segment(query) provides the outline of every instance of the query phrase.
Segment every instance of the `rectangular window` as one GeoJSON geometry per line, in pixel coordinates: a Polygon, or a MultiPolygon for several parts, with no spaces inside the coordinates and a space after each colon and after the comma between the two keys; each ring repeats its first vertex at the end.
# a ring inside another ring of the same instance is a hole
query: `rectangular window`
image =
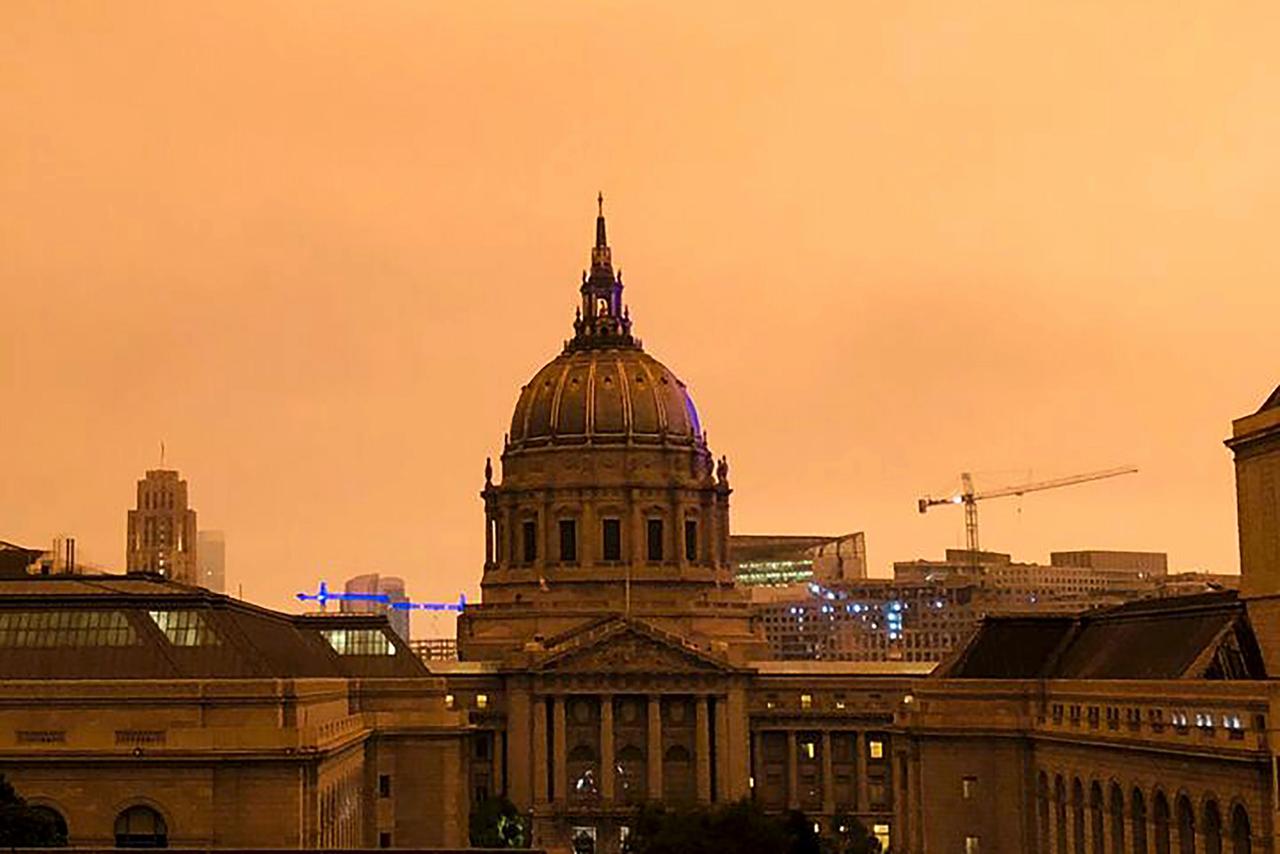
{"type": "Polygon", "coordinates": [[[802,710],[808,710],[812,708],[813,704],[813,698],[811,694],[805,693],[800,695],[800,705],[802,710]]]}
{"type": "Polygon", "coordinates": [[[651,562],[659,562],[663,560],[663,523],[661,519],[648,519],[647,524],[647,560],[651,562]]]}
{"type": "Polygon", "coordinates": [[[972,799],[976,795],[977,777],[965,777],[962,781],[962,797],[966,800],[972,799]]]}
{"type": "Polygon", "coordinates": [[[525,520],[522,524],[522,559],[525,564],[531,564],[535,562],[537,557],[537,527],[535,521],[531,520],[525,520]]]}
{"type": "Polygon", "coordinates": [[[379,847],[385,849],[392,848],[392,833],[383,831],[379,833],[379,847]]]}
{"type": "Polygon", "coordinates": [[[603,559],[607,561],[621,561],[621,524],[619,519],[611,519],[607,518],[602,520],[602,549],[603,559]]]}
{"type": "Polygon", "coordinates": [[[699,559],[698,554],[698,524],[696,520],[686,519],[684,527],[685,551],[685,559],[690,562],[695,562],[699,559]]]}
{"type": "Polygon", "coordinates": [[[873,739],[868,741],[868,750],[870,759],[883,759],[884,755],[884,746],[883,741],[877,739],[873,739]]]}
{"type": "Polygon", "coordinates": [[[889,851],[891,842],[890,825],[882,823],[877,823],[872,825],[872,835],[880,842],[882,851],[889,851]]]}
{"type": "Polygon", "coordinates": [[[559,545],[560,559],[561,563],[573,563],[577,561],[576,527],[576,520],[570,519],[560,519],[559,524],[559,545]]]}
{"type": "Polygon", "coordinates": [[[965,854],[980,854],[980,848],[979,837],[975,836],[966,836],[965,841],[965,854]]]}
{"type": "Polygon", "coordinates": [[[379,798],[389,798],[391,795],[391,776],[387,774],[381,774],[378,779],[379,793],[379,798]]]}
{"type": "Polygon", "coordinates": [[[488,708],[489,699],[487,694],[480,693],[475,696],[475,704],[477,709],[484,710],[488,708]]]}

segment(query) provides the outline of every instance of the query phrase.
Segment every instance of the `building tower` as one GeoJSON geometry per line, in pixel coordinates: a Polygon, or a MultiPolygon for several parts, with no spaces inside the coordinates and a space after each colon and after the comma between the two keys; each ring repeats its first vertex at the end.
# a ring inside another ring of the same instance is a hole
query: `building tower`
{"type": "Polygon", "coordinates": [[[187,484],[174,469],[147,470],[145,478],[137,482],[137,507],[129,511],[126,550],[126,566],[129,573],[155,573],[178,582],[194,585],[200,584],[197,560],[197,532],[195,511],[189,508],[187,484]]]}
{"type": "Polygon", "coordinates": [[[352,577],[345,582],[344,593],[368,598],[359,599],[341,599],[339,608],[341,613],[374,613],[385,614],[393,630],[406,642],[410,640],[410,616],[408,610],[402,606],[408,602],[404,581],[401,577],[381,576],[375,572],[352,577]],[[396,607],[396,603],[401,603],[401,607],[396,607]]]}
{"type": "Polygon", "coordinates": [[[601,198],[589,271],[583,274],[572,339],[521,389],[502,454],[500,482],[487,462],[483,492],[486,522],[486,551],[481,605],[469,605],[458,620],[459,655],[465,659],[501,658],[602,617],[623,614],[717,652],[765,650],[763,637],[753,629],[748,596],[735,589],[728,549],[730,488],[726,460],[714,461],[685,383],[641,347],[623,298],[622,275],[613,269],[601,198]]]}
{"type": "Polygon", "coordinates": [[[1225,443],[1234,455],[1236,477],[1237,509],[1241,571],[1240,595],[1247,600],[1248,612],[1264,656],[1268,672],[1280,672],[1280,388],[1276,388],[1257,412],[1234,420],[1231,438],[1225,443]]]}
{"type": "Polygon", "coordinates": [[[200,530],[197,537],[197,549],[199,572],[199,585],[214,592],[225,593],[225,533],[217,530],[200,530]]]}

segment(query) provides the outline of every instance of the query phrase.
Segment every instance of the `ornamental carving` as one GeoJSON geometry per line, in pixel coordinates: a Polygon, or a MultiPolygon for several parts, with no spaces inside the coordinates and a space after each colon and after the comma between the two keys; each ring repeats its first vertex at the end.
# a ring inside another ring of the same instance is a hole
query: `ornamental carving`
{"type": "Polygon", "coordinates": [[[720,669],[692,654],[638,634],[624,633],[582,650],[566,654],[563,659],[549,663],[548,670],[564,673],[675,673],[716,672],[720,669]]]}

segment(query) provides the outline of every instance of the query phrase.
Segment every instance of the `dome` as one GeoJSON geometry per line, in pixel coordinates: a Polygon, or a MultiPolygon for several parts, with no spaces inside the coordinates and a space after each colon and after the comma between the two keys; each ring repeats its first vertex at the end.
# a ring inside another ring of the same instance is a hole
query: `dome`
{"type": "Polygon", "coordinates": [[[704,445],[698,414],[685,386],[669,369],[635,345],[620,347],[569,349],[546,365],[522,389],[512,419],[508,449],[515,450],[553,445],[598,444],[704,445]]]}

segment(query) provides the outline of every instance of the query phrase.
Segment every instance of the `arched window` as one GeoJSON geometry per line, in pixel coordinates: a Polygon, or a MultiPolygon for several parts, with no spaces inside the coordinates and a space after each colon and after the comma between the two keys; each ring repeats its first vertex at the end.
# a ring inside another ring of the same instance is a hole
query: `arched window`
{"type": "Polygon", "coordinates": [[[1250,822],[1245,808],[1241,805],[1237,804],[1232,811],[1231,826],[1232,854],[1251,854],[1251,833],[1250,822]]]}
{"type": "Polygon", "coordinates": [[[1086,847],[1085,838],[1084,798],[1083,786],[1079,778],[1074,778],[1071,795],[1073,842],[1072,849],[1075,854],[1085,854],[1086,847]]]}
{"type": "Polygon", "coordinates": [[[1102,790],[1099,782],[1095,781],[1090,785],[1089,798],[1089,808],[1091,851],[1100,853],[1105,851],[1104,815],[1102,790]]]}
{"type": "Polygon", "coordinates": [[[691,803],[696,797],[696,782],[694,778],[692,757],[690,751],[681,745],[673,745],[665,751],[663,765],[664,797],[674,803],[691,803]]]}
{"type": "Polygon", "coordinates": [[[1154,844],[1155,854],[1171,854],[1170,812],[1166,796],[1158,791],[1154,797],[1153,806],[1154,844]]]}
{"type": "Polygon", "coordinates": [[[156,810],[144,805],[135,805],[124,810],[116,817],[115,826],[116,848],[166,848],[168,843],[168,833],[166,824],[163,818],[156,810]]]}
{"type": "Polygon", "coordinates": [[[1148,849],[1147,816],[1144,797],[1140,789],[1134,788],[1131,803],[1131,819],[1133,850],[1142,854],[1147,854],[1148,849]]]}
{"type": "Polygon", "coordinates": [[[569,793],[572,798],[589,800],[599,796],[599,776],[595,751],[589,745],[579,744],[569,752],[566,765],[569,776],[569,793]]]}
{"type": "Polygon", "coordinates": [[[1221,815],[1216,801],[1210,800],[1205,803],[1202,827],[1204,843],[1204,854],[1222,854],[1222,826],[1221,815]]]}
{"type": "Polygon", "coordinates": [[[1111,825],[1111,851],[1115,854],[1125,854],[1124,794],[1118,783],[1111,783],[1109,798],[1109,810],[1111,825]]]}
{"type": "Polygon", "coordinates": [[[616,758],[615,779],[615,789],[618,799],[628,803],[638,803],[645,800],[647,791],[647,766],[643,749],[633,744],[623,746],[619,751],[616,758]]]}
{"type": "Polygon", "coordinates": [[[1066,792],[1063,779],[1059,774],[1055,779],[1054,789],[1055,827],[1055,853],[1060,854],[1066,854],[1067,848],[1067,817],[1066,792]]]}
{"type": "Polygon", "coordinates": [[[1179,854],[1196,854],[1194,813],[1189,800],[1185,794],[1179,796],[1176,801],[1175,809],[1178,832],[1178,846],[1179,854]]]}
{"type": "Polygon", "coordinates": [[[55,808],[44,805],[30,805],[30,811],[44,821],[53,831],[54,840],[51,845],[55,847],[65,847],[68,843],[68,829],[66,821],[62,814],[55,808]]]}

